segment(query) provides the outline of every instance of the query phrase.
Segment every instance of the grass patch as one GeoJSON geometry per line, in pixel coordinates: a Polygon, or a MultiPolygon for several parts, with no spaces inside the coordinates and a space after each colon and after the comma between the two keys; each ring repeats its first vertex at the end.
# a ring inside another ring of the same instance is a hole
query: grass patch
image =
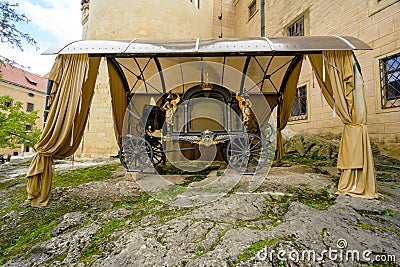
{"type": "Polygon", "coordinates": [[[119,163],[114,163],[114,164],[92,167],[85,168],[73,170],[66,172],[61,172],[54,175],[52,183],[53,187],[68,186],[73,186],[91,182],[104,180],[112,178],[112,172],[116,170],[117,168],[121,166],[119,163]]]}
{"type": "Polygon", "coordinates": [[[162,202],[172,202],[176,200],[178,195],[179,195],[185,192],[189,191],[189,189],[187,187],[179,185],[171,185],[165,188],[164,188],[157,192],[154,192],[154,197],[162,202]]]}
{"type": "Polygon", "coordinates": [[[223,232],[218,233],[218,236],[216,240],[214,241],[209,250],[205,250],[204,248],[204,246],[202,250],[200,246],[197,252],[196,251],[195,259],[209,252],[210,251],[214,250],[216,246],[220,243],[222,238],[231,228],[228,228],[222,231],[223,232]]]}
{"type": "Polygon", "coordinates": [[[123,227],[126,221],[127,220],[116,219],[112,219],[106,223],[101,225],[102,231],[93,236],[93,237],[89,246],[84,249],[83,249],[80,260],[78,261],[88,264],[92,264],[96,258],[93,256],[98,255],[102,256],[104,252],[100,250],[98,244],[108,239],[110,234],[117,231],[118,230],[123,227]]]}
{"type": "Polygon", "coordinates": [[[190,176],[186,178],[184,183],[180,185],[183,186],[187,186],[192,183],[195,182],[199,182],[203,180],[208,176],[206,175],[199,174],[199,175],[190,176]]]}
{"type": "Polygon", "coordinates": [[[396,167],[392,166],[382,165],[377,164],[375,165],[376,171],[384,171],[396,173],[400,173],[400,167],[396,167]]]}
{"type": "Polygon", "coordinates": [[[23,176],[18,177],[13,179],[10,179],[6,181],[0,181],[0,191],[5,190],[9,188],[14,187],[16,185],[22,184],[27,182],[27,179],[23,176]]]}
{"type": "Polygon", "coordinates": [[[313,194],[306,192],[301,192],[298,197],[299,201],[304,204],[312,207],[319,210],[324,210],[330,206],[334,204],[335,198],[336,197],[332,197],[328,190],[329,189],[325,187],[321,189],[321,193],[319,194],[313,194]]]}
{"type": "Polygon", "coordinates": [[[272,225],[270,226],[275,227],[281,223],[281,220],[283,216],[287,211],[293,199],[289,196],[287,196],[283,195],[285,196],[280,196],[274,200],[272,202],[271,200],[267,198],[266,201],[270,202],[270,205],[276,207],[276,208],[263,211],[263,216],[259,219],[262,220],[270,220],[272,225]]]}
{"type": "Polygon", "coordinates": [[[393,217],[395,216],[395,212],[391,210],[386,210],[382,213],[386,216],[393,217]]]}
{"type": "Polygon", "coordinates": [[[26,257],[30,256],[31,249],[34,245],[45,241],[50,238],[50,232],[56,224],[57,224],[58,220],[52,220],[49,224],[43,221],[39,221],[36,227],[32,228],[26,228],[23,233],[23,235],[19,236],[15,241],[3,250],[1,252],[0,258],[0,262],[5,262],[10,259],[13,255],[20,254],[26,257]]]}
{"type": "MultiPolygon", "coordinates": [[[[67,213],[79,211],[82,212],[88,211],[89,207],[86,203],[73,199],[52,203],[45,207],[39,209],[30,207],[24,200],[26,199],[26,187],[15,187],[15,185],[21,182],[25,178],[21,178],[1,184],[1,190],[8,189],[7,195],[9,196],[8,201],[9,205],[1,209],[0,223],[6,225],[14,220],[18,220],[18,224],[14,227],[6,230],[0,233],[0,262],[5,263],[13,256],[20,255],[25,258],[29,256],[30,251],[33,246],[47,240],[53,227],[57,224],[60,218],[67,213]],[[4,217],[5,213],[15,213],[8,219],[4,217]]],[[[103,166],[80,169],[64,173],[58,172],[53,179],[53,187],[77,185],[93,181],[108,179],[112,177],[112,172],[120,166],[119,164],[112,164],[103,166]]],[[[109,230],[105,229],[106,233],[109,230]]]]}
{"type": "MultiPolygon", "coordinates": [[[[217,162],[212,162],[210,165],[208,162],[205,162],[206,165],[204,166],[206,168],[200,168],[203,170],[194,172],[183,170],[169,163],[164,164],[160,164],[155,167],[157,171],[160,175],[208,175],[211,171],[220,169],[221,167],[221,163],[217,162]]],[[[201,162],[197,163],[201,165],[201,162]]]]}
{"type": "Polygon", "coordinates": [[[395,233],[396,235],[400,236],[400,230],[395,229],[391,227],[387,227],[376,225],[374,225],[368,224],[362,221],[360,221],[354,226],[357,226],[365,230],[374,231],[377,229],[381,230],[382,231],[395,233]]]}
{"type": "Polygon", "coordinates": [[[254,256],[255,256],[256,253],[260,251],[266,247],[273,245],[281,241],[283,239],[281,238],[274,238],[276,239],[269,240],[265,240],[259,241],[254,243],[249,247],[240,255],[238,257],[235,263],[235,267],[238,263],[245,261],[250,258],[254,256]]]}
{"type": "Polygon", "coordinates": [[[282,163],[278,163],[279,166],[284,165],[296,163],[301,164],[307,165],[311,167],[335,167],[336,165],[336,160],[332,160],[318,157],[308,158],[310,157],[303,157],[287,154],[285,154],[281,162],[282,163]]]}

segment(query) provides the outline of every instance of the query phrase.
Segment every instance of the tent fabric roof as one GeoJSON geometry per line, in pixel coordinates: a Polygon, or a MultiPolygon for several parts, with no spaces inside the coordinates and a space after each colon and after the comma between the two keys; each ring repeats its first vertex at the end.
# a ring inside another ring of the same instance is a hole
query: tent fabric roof
{"type": "Polygon", "coordinates": [[[200,54],[211,55],[216,54],[239,55],[243,53],[272,54],[279,53],[317,53],[328,50],[368,50],[372,48],[355,37],[344,37],[331,35],[333,36],[311,36],[291,37],[261,38],[235,39],[199,39],[201,38],[186,40],[137,40],[127,41],[105,40],[82,40],[73,42],[66,44],[53,46],[44,52],[43,55],[66,54],[113,55],[134,55],[138,56],[142,55],[175,56],[192,56],[196,54],[200,54]]]}

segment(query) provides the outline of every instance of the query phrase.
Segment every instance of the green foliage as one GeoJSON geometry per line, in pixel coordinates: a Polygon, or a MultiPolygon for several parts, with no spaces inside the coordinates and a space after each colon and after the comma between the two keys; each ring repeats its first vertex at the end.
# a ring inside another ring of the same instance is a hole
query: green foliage
{"type": "Polygon", "coordinates": [[[16,10],[18,3],[13,4],[6,1],[0,1],[0,42],[9,44],[11,47],[15,47],[23,51],[23,41],[33,46],[38,49],[36,41],[28,34],[21,31],[17,29],[17,23],[28,23],[29,19],[23,14],[19,14],[16,10]]]}
{"type": "Polygon", "coordinates": [[[8,147],[12,148],[17,148],[19,144],[23,144],[26,146],[33,147],[37,143],[39,139],[41,134],[41,130],[35,125],[36,121],[39,117],[37,114],[38,111],[34,111],[30,113],[26,113],[22,111],[23,103],[17,102],[10,106],[3,105],[3,103],[12,101],[9,96],[0,96],[0,148],[4,148],[8,147]],[[26,130],[26,125],[31,125],[31,130],[29,131],[26,130]]]}

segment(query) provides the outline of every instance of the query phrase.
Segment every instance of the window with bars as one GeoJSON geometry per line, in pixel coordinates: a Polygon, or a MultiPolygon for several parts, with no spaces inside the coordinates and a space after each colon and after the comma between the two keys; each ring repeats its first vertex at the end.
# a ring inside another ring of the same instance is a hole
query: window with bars
{"type": "Polygon", "coordinates": [[[29,103],[28,101],[26,111],[28,112],[32,112],[34,109],[34,104],[33,103],[29,103]]]}
{"type": "Polygon", "coordinates": [[[307,87],[308,86],[304,85],[302,86],[297,88],[296,91],[295,99],[293,103],[290,121],[302,120],[307,119],[307,87]]]}
{"type": "Polygon", "coordinates": [[[288,36],[304,36],[304,16],[303,16],[289,26],[287,29],[288,36]]]}
{"type": "Polygon", "coordinates": [[[255,13],[256,13],[257,9],[257,1],[253,1],[253,3],[252,1],[248,7],[248,11],[249,19],[252,18],[255,13]]]}
{"type": "Polygon", "coordinates": [[[398,53],[393,55],[383,58],[379,60],[380,74],[381,103],[383,109],[396,107],[400,107],[400,53],[398,53]]]}

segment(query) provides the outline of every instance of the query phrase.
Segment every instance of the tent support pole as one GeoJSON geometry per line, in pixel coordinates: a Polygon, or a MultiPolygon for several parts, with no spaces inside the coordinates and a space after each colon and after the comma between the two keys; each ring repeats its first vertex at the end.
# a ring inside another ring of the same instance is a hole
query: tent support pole
{"type": "Polygon", "coordinates": [[[249,65],[251,60],[251,56],[247,56],[246,59],[243,70],[242,75],[241,83],[240,85],[240,89],[239,91],[241,96],[244,96],[244,86],[247,73],[249,65]]]}
{"type": "Polygon", "coordinates": [[[165,81],[162,68],[159,60],[158,57],[154,57],[153,59],[156,65],[159,72],[160,79],[161,79],[162,88],[164,95],[166,92],[166,88],[165,81]]]}
{"type": "Polygon", "coordinates": [[[49,103],[48,105],[50,94],[51,94],[51,90],[53,86],[54,81],[50,80],[48,80],[47,87],[45,103],[45,108],[43,116],[44,119],[43,130],[44,128],[45,127],[49,111],[49,103]]]}

